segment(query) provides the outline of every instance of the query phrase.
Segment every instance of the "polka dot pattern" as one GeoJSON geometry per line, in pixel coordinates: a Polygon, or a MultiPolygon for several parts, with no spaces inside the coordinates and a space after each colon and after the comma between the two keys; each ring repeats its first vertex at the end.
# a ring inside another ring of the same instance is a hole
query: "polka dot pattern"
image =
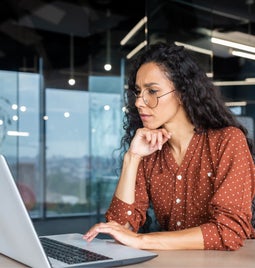
{"type": "Polygon", "coordinates": [[[129,222],[136,232],[146,219],[146,211],[151,199],[156,217],[162,230],[175,231],[193,227],[200,226],[203,236],[205,249],[235,250],[242,246],[245,239],[250,238],[255,238],[255,233],[251,224],[251,200],[255,193],[255,168],[244,135],[238,128],[228,127],[220,130],[210,130],[204,133],[194,134],[181,165],[177,164],[171,152],[168,144],[164,145],[162,149],[143,159],[138,169],[136,185],[136,202],[130,205],[123,202],[114,196],[109,209],[106,214],[106,220],[115,220],[122,224],[129,222]]]}

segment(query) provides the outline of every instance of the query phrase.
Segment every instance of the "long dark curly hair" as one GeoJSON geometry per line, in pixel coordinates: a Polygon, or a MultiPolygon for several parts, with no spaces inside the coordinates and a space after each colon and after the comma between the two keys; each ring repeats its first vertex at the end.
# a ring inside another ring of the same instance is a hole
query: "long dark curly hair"
{"type": "Polygon", "coordinates": [[[226,106],[221,95],[219,90],[206,75],[197,63],[183,46],[178,46],[174,44],[158,43],[149,46],[132,61],[128,81],[128,88],[124,94],[124,98],[126,109],[123,125],[125,133],[121,141],[121,147],[124,153],[127,150],[137,129],[143,127],[143,125],[138,113],[137,109],[134,104],[134,99],[131,95],[130,92],[135,90],[135,84],[137,71],[143,64],[151,62],[156,63],[164,72],[171,82],[172,81],[186,113],[191,122],[195,127],[195,132],[202,132],[211,129],[218,129],[230,126],[234,126],[242,130],[246,137],[250,150],[253,156],[253,144],[252,140],[248,138],[248,131],[236,118],[226,106]]]}

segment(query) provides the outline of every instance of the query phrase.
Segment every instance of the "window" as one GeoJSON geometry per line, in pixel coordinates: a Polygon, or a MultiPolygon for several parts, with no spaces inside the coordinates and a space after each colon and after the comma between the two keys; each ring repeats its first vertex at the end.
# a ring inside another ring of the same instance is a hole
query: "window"
{"type": "MultiPolygon", "coordinates": [[[[0,98],[1,119],[0,123],[1,137],[1,153],[5,155],[11,166],[12,171],[29,212],[33,218],[41,218],[88,215],[96,215],[104,213],[109,205],[117,181],[116,164],[116,156],[112,153],[119,147],[122,125],[121,93],[110,91],[106,93],[102,90],[86,91],[48,88],[42,91],[40,87],[40,76],[36,74],[11,72],[0,72],[1,80],[1,94],[0,98]],[[45,97],[45,104],[40,100],[45,97]],[[44,92],[45,96],[39,93],[44,92]]],[[[105,83],[104,89],[108,87],[105,83]]]]}

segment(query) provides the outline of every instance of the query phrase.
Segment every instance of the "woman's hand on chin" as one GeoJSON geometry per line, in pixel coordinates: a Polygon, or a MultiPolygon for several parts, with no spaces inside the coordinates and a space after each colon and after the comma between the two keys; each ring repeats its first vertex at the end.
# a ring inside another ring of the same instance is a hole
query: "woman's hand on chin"
{"type": "Polygon", "coordinates": [[[171,137],[171,133],[167,132],[167,130],[163,128],[157,129],[152,130],[147,128],[141,128],[137,130],[135,135],[131,143],[129,150],[131,153],[136,154],[142,157],[148,155],[149,155],[158,150],[161,150],[163,144],[167,142],[171,137]]]}

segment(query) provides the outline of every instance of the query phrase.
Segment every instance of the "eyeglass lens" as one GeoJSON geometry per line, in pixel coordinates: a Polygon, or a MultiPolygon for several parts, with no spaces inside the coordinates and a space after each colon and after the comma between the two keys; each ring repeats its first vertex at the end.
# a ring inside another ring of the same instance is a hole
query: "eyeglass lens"
{"type": "Polygon", "coordinates": [[[144,90],[142,94],[134,92],[134,91],[128,93],[128,98],[134,106],[137,99],[138,98],[142,98],[144,102],[148,107],[153,108],[157,106],[158,102],[158,98],[156,93],[151,93],[148,89],[144,90]]]}
{"type": "Polygon", "coordinates": [[[158,102],[157,94],[156,93],[152,93],[148,90],[144,90],[142,97],[145,104],[151,108],[153,108],[157,106],[158,102]]]}
{"type": "Polygon", "coordinates": [[[150,89],[145,89],[142,94],[132,91],[128,93],[128,98],[134,106],[137,99],[138,98],[142,98],[144,102],[147,106],[151,108],[155,108],[158,104],[158,99],[174,91],[176,90],[174,90],[170,91],[160,96],[157,96],[157,93],[153,91],[148,90],[150,89]]]}

